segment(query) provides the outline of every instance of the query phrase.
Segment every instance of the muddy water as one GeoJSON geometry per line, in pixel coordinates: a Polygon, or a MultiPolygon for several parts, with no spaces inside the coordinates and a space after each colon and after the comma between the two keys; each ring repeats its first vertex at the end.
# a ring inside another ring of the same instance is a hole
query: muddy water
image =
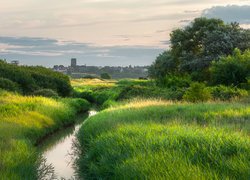
{"type": "Polygon", "coordinates": [[[58,132],[51,136],[47,139],[38,147],[42,153],[42,158],[45,160],[40,164],[42,170],[44,174],[40,176],[40,179],[72,179],[76,179],[77,176],[75,172],[76,171],[74,167],[74,143],[76,138],[75,136],[76,134],[79,130],[82,125],[84,120],[88,117],[93,116],[98,112],[95,111],[90,111],[88,115],[79,119],[79,123],[74,126],[70,127],[58,132]]]}

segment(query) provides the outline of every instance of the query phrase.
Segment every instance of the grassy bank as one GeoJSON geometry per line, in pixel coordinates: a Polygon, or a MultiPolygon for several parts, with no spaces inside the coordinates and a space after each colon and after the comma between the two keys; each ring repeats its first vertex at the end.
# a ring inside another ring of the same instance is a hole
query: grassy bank
{"type": "Polygon", "coordinates": [[[127,178],[142,179],[146,178],[155,179],[248,179],[250,178],[250,111],[249,104],[220,102],[199,104],[175,103],[160,101],[146,100],[148,101],[135,101],[108,109],[87,120],[82,127],[78,135],[78,139],[80,144],[81,156],[78,162],[81,176],[87,179],[122,179],[127,178]]]}
{"type": "Polygon", "coordinates": [[[40,97],[27,97],[6,92],[1,90],[0,93],[0,179],[37,179],[38,155],[35,145],[40,139],[56,130],[61,128],[64,126],[74,123],[75,115],[79,112],[83,112],[88,110],[90,104],[86,101],[81,99],[55,99],[40,97]]]}

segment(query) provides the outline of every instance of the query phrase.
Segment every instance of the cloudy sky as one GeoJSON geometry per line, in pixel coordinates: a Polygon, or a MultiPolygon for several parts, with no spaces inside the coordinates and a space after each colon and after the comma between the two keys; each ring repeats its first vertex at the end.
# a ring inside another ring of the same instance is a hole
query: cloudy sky
{"type": "Polygon", "coordinates": [[[59,64],[68,65],[70,57],[76,57],[79,64],[96,65],[139,65],[147,65],[151,63],[159,53],[168,48],[169,34],[174,29],[185,26],[191,20],[196,17],[204,16],[209,17],[219,17],[226,21],[239,21],[243,28],[250,28],[250,0],[146,0],[39,0],[0,0],[0,58],[10,60],[19,60],[22,64],[51,66],[55,64],[59,64]]]}

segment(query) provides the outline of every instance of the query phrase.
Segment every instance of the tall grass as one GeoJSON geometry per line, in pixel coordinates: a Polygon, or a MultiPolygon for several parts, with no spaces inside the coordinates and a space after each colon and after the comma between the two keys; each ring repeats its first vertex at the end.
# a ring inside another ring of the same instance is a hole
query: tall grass
{"type": "Polygon", "coordinates": [[[84,91],[85,90],[91,90],[101,88],[111,88],[116,86],[116,82],[118,81],[114,80],[109,80],[93,79],[73,79],[71,80],[71,84],[74,88],[74,89],[80,92],[84,91]]]}
{"type": "Polygon", "coordinates": [[[0,179],[37,179],[37,165],[38,155],[34,145],[45,136],[62,127],[73,123],[77,112],[87,111],[89,107],[89,103],[87,101],[80,99],[52,99],[41,97],[25,97],[20,95],[9,93],[5,91],[0,91],[0,179]]]}
{"type": "Polygon", "coordinates": [[[250,108],[249,104],[241,103],[224,103],[220,102],[214,103],[205,103],[195,104],[166,102],[162,101],[146,100],[148,101],[135,101],[119,106],[108,109],[87,120],[82,127],[78,134],[78,138],[82,154],[78,161],[81,177],[88,179],[166,179],[250,179],[250,108]]]}

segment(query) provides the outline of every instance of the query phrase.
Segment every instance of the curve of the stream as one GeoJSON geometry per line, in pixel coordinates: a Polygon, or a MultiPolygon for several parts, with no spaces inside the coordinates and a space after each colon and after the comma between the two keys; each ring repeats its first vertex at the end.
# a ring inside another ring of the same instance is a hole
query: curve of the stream
{"type": "Polygon", "coordinates": [[[54,134],[41,143],[38,147],[42,155],[40,167],[39,168],[41,172],[42,170],[42,175],[40,175],[40,180],[55,179],[76,179],[77,175],[76,174],[76,170],[74,166],[74,158],[72,157],[75,153],[74,152],[75,148],[74,147],[74,143],[76,139],[76,135],[83,123],[84,119],[88,118],[87,117],[93,116],[98,112],[93,110],[94,111],[89,111],[88,116],[84,117],[81,117],[79,123],[65,129],[54,134]]]}

